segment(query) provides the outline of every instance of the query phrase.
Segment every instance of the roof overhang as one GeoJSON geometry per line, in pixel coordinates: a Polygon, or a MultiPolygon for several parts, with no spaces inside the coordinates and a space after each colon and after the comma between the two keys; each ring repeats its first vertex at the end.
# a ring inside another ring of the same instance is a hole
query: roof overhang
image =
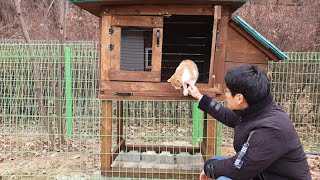
{"type": "Polygon", "coordinates": [[[130,5],[225,5],[232,6],[234,11],[244,4],[244,3],[248,1],[249,0],[69,0],[70,2],[91,13],[99,17],[100,17],[100,13],[102,8],[105,6],[130,5]]]}

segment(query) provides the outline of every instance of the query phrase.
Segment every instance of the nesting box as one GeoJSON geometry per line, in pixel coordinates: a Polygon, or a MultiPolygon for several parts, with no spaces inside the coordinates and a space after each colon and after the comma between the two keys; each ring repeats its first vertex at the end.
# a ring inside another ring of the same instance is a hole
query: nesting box
{"type": "Polygon", "coordinates": [[[246,1],[244,0],[219,0],[215,1],[209,0],[124,0],[92,0],[88,1],[82,0],[70,0],[75,4],[97,16],[101,17],[101,80],[101,98],[108,99],[184,99],[182,93],[174,89],[167,81],[181,61],[185,59],[190,59],[196,62],[200,73],[197,85],[200,91],[213,97],[221,95],[221,90],[224,84],[223,78],[226,71],[230,68],[242,63],[248,63],[266,67],[269,60],[276,60],[284,59],[285,55],[260,35],[239,17],[231,19],[231,14],[246,1]]]}
{"type": "MultiPolygon", "coordinates": [[[[222,90],[224,86],[224,75],[229,68],[246,63],[255,64],[266,68],[269,60],[278,61],[282,59],[286,59],[286,55],[273,45],[239,17],[231,18],[232,13],[247,1],[245,0],[86,0],[69,0],[80,7],[101,18],[100,31],[101,56],[100,63],[100,97],[103,101],[102,110],[103,114],[102,137],[102,170],[110,170],[112,159],[110,150],[112,126],[111,122],[112,106],[111,100],[129,100],[133,99],[144,100],[175,100],[192,99],[182,95],[181,91],[175,89],[167,81],[183,59],[191,59],[197,64],[200,74],[196,85],[202,93],[221,100],[223,96],[222,90]]],[[[213,121],[206,121],[206,126],[214,130],[203,133],[209,138],[201,145],[208,155],[215,154],[214,142],[209,142],[210,137],[215,137],[215,126],[213,121]]],[[[121,138],[114,152],[118,152],[125,144],[121,138]]]]}

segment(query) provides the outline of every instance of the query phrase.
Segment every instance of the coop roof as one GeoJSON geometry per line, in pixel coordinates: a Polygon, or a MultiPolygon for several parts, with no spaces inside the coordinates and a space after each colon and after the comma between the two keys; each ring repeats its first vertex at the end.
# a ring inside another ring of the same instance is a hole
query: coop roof
{"type": "Polygon", "coordinates": [[[239,16],[235,16],[237,17],[233,18],[233,21],[240,26],[253,37],[258,41],[265,47],[271,51],[276,55],[282,60],[284,60],[288,59],[288,56],[280,50],[274,45],[264,37],[252,27],[240,17],[239,16]]]}
{"type": "Polygon", "coordinates": [[[235,7],[234,10],[235,10],[241,6],[246,2],[249,0],[69,0],[70,2],[91,13],[97,16],[100,16],[100,10],[101,10],[103,6],[112,5],[170,5],[175,4],[182,5],[186,5],[190,4],[191,5],[196,4],[201,5],[199,4],[206,5],[230,5],[235,7]]]}

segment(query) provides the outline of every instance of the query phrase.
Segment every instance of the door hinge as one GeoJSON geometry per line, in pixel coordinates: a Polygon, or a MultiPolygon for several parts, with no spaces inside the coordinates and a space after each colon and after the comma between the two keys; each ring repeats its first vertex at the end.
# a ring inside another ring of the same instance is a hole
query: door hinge
{"type": "Polygon", "coordinates": [[[110,27],[108,31],[109,34],[112,35],[114,34],[114,28],[112,27],[110,27]]]}
{"type": "Polygon", "coordinates": [[[109,44],[108,47],[108,48],[111,52],[114,48],[114,44],[109,44]]]}

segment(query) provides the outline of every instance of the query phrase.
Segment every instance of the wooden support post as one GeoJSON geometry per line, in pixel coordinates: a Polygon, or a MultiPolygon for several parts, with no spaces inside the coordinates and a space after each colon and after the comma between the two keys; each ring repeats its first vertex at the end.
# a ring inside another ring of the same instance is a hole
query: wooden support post
{"type": "Polygon", "coordinates": [[[121,100],[120,99],[117,103],[117,137],[118,135],[117,140],[117,145],[120,145],[120,143],[123,139],[123,121],[124,123],[123,118],[124,118],[123,115],[123,101],[121,100]]]}
{"type": "Polygon", "coordinates": [[[111,169],[112,159],[112,155],[111,151],[112,145],[112,101],[108,100],[103,100],[102,103],[102,112],[101,131],[101,174],[104,175],[106,170],[110,170],[111,169]]]}
{"type": "Polygon", "coordinates": [[[206,143],[207,153],[205,158],[206,160],[211,159],[212,156],[216,154],[217,140],[217,122],[214,118],[209,115],[207,115],[207,127],[206,131],[207,135],[206,143]]]}
{"type": "Polygon", "coordinates": [[[215,60],[216,49],[217,41],[217,37],[219,34],[219,25],[221,17],[221,6],[215,6],[214,9],[214,17],[212,33],[212,39],[211,56],[210,61],[209,78],[209,87],[213,87],[215,83],[214,78],[214,71],[213,71],[215,60]]]}
{"type": "Polygon", "coordinates": [[[111,28],[111,16],[102,16],[101,25],[101,30],[100,34],[101,38],[100,45],[101,43],[100,50],[100,70],[101,68],[100,74],[100,78],[101,82],[104,81],[109,80],[109,73],[111,65],[110,52],[108,49],[108,47],[111,42],[111,36],[109,33],[109,28],[111,28]]]}
{"type": "Polygon", "coordinates": [[[227,39],[228,37],[227,32],[229,25],[229,16],[230,16],[229,12],[229,8],[225,6],[222,6],[221,9],[221,17],[220,22],[218,26],[219,31],[219,35],[218,35],[216,40],[217,42],[214,60],[213,73],[215,76],[215,82],[218,84],[224,84],[225,65],[226,53],[227,43],[227,39]]]}

